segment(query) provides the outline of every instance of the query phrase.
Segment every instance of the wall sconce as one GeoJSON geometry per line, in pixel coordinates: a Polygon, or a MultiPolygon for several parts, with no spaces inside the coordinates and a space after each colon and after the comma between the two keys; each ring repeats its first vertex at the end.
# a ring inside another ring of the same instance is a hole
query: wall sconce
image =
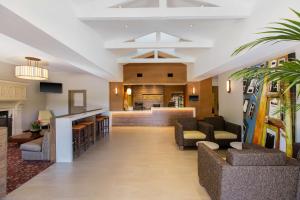
{"type": "Polygon", "coordinates": [[[130,96],[132,93],[132,92],[131,88],[127,88],[126,92],[128,93],[126,94],[130,96]]]}
{"type": "Polygon", "coordinates": [[[195,87],[193,87],[192,89],[192,93],[194,96],[196,92],[195,91],[195,87]]]}
{"type": "Polygon", "coordinates": [[[118,88],[116,86],[115,91],[115,95],[118,95],[118,88]]]}
{"type": "Polygon", "coordinates": [[[229,79],[226,83],[226,89],[227,93],[230,93],[231,91],[231,82],[229,79]]]}

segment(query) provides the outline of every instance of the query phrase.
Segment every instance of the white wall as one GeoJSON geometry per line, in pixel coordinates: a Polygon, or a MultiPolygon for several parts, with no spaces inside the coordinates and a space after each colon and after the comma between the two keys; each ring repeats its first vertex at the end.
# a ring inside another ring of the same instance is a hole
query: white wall
{"type": "Polygon", "coordinates": [[[31,123],[35,120],[37,120],[38,115],[38,111],[41,110],[45,109],[46,105],[46,96],[43,94],[39,92],[39,81],[30,81],[19,79],[14,76],[14,66],[9,64],[3,63],[0,62],[0,80],[4,80],[18,82],[26,83],[28,84],[27,89],[27,99],[24,103],[24,106],[22,116],[22,129],[25,130],[30,128],[31,123]]]}
{"type": "Polygon", "coordinates": [[[229,81],[229,76],[235,71],[229,71],[218,76],[219,96],[219,115],[223,116],[227,121],[238,124],[242,125],[243,123],[243,86],[242,81],[239,81],[231,80],[231,92],[227,94],[226,87],[226,83],[228,79],[229,81]]]}
{"type": "Polygon", "coordinates": [[[191,72],[194,79],[204,79],[226,71],[250,65],[250,66],[272,58],[274,53],[276,54],[283,55],[288,47],[289,48],[295,44],[289,43],[285,44],[281,43],[277,45],[269,45],[258,47],[254,50],[247,53],[232,57],[231,55],[236,48],[245,43],[255,39],[260,36],[254,33],[264,30],[261,28],[268,26],[271,22],[278,21],[283,18],[297,19],[297,16],[291,12],[289,8],[292,8],[296,10],[300,10],[300,4],[298,0],[265,0],[261,1],[257,1],[257,5],[254,7],[252,15],[248,19],[242,20],[237,20],[222,24],[222,34],[216,39],[214,47],[207,51],[202,52],[197,59],[195,66],[191,72]]]}
{"type": "Polygon", "coordinates": [[[109,83],[105,80],[89,74],[75,73],[68,73],[66,72],[62,73],[56,72],[52,72],[49,76],[49,82],[56,82],[63,83],[63,94],[55,94],[47,93],[47,109],[51,110],[56,116],[68,114],[68,90],[87,90],[87,109],[93,109],[102,107],[107,109],[109,106],[109,83]]]}

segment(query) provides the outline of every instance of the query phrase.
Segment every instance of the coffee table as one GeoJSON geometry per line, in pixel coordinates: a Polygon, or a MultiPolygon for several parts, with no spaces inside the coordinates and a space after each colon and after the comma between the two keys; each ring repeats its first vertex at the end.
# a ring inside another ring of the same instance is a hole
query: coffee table
{"type": "Polygon", "coordinates": [[[34,134],[30,132],[24,132],[24,133],[12,136],[8,138],[8,142],[11,143],[17,143],[18,145],[19,146],[24,143],[30,142],[31,141],[42,137],[42,135],[40,134],[34,133],[34,134]]]}

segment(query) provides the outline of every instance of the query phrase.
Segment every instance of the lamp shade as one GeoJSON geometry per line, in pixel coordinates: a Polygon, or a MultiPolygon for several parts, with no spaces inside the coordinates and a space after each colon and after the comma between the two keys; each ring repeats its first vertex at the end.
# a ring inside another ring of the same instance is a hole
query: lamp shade
{"type": "Polygon", "coordinates": [[[34,66],[25,65],[15,66],[15,76],[18,78],[32,80],[47,80],[48,78],[48,70],[40,67],[34,66]]]}
{"type": "Polygon", "coordinates": [[[127,95],[131,95],[132,93],[132,92],[131,88],[127,88],[126,93],[127,91],[127,95]]]}

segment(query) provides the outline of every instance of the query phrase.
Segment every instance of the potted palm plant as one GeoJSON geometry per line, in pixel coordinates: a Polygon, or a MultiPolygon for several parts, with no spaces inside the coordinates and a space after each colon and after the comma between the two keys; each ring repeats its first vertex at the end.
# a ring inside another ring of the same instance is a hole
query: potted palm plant
{"type": "MultiPolygon", "coordinates": [[[[272,68],[266,68],[256,67],[246,68],[238,71],[232,74],[230,78],[236,79],[240,79],[244,78],[247,79],[251,79],[257,77],[264,77],[269,82],[273,82],[280,81],[284,82],[287,86],[285,92],[294,86],[300,83],[300,60],[294,60],[282,63],[278,67],[272,68]]],[[[272,43],[273,44],[281,42],[294,41],[300,41],[300,12],[291,9],[297,16],[298,20],[288,19],[284,19],[279,22],[272,23],[272,26],[266,27],[265,31],[256,34],[263,36],[255,40],[245,44],[241,46],[234,51],[232,55],[236,55],[262,44],[272,43]]],[[[297,104],[295,109],[296,111],[300,110],[300,104],[297,104]]]]}

